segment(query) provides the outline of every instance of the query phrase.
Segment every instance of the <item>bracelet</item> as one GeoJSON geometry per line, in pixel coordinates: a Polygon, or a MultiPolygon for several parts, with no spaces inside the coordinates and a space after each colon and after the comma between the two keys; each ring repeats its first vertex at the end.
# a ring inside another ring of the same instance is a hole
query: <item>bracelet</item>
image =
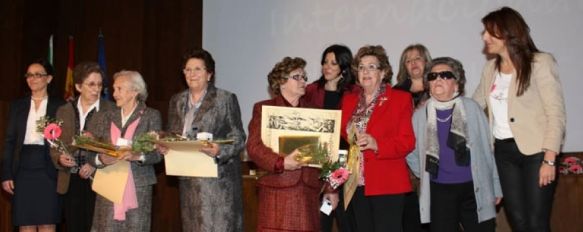
{"type": "Polygon", "coordinates": [[[544,164],[546,164],[550,166],[555,166],[556,162],[554,161],[543,159],[542,162],[544,164]]]}

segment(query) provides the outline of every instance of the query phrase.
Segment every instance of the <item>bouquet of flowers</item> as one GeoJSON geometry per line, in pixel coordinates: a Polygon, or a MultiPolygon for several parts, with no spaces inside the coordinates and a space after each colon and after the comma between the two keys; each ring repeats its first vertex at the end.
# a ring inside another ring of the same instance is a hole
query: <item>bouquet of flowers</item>
{"type": "Polygon", "coordinates": [[[109,155],[115,157],[119,157],[122,153],[127,151],[138,152],[149,152],[155,150],[155,145],[153,141],[158,140],[158,134],[155,132],[148,132],[139,135],[135,137],[130,146],[120,146],[114,145],[110,143],[98,140],[92,137],[84,135],[76,136],[74,140],[74,146],[88,150],[100,153],[109,155]]]}
{"type": "Polygon", "coordinates": [[[47,116],[42,116],[37,122],[37,132],[41,133],[43,136],[49,143],[51,147],[56,149],[60,152],[65,153],[69,153],[67,148],[65,144],[59,139],[61,135],[62,131],[61,127],[64,121],[57,119],[51,118],[47,116]]]}
{"type": "Polygon", "coordinates": [[[319,143],[315,144],[309,144],[299,147],[298,150],[300,153],[296,158],[297,161],[308,164],[313,167],[317,167],[321,168],[320,179],[327,181],[334,190],[347,181],[350,173],[346,167],[346,151],[341,150],[339,153],[338,160],[334,161],[330,159],[328,145],[327,143],[319,143]]]}
{"type": "Polygon", "coordinates": [[[570,156],[563,159],[560,166],[559,167],[559,172],[566,175],[569,174],[583,174],[583,162],[577,157],[574,156],[570,156]]]}
{"type": "Polygon", "coordinates": [[[296,157],[296,161],[306,164],[314,165],[318,167],[323,165],[329,162],[329,157],[328,159],[329,152],[327,143],[311,143],[313,144],[308,144],[301,146],[296,149],[300,152],[296,157]]]}

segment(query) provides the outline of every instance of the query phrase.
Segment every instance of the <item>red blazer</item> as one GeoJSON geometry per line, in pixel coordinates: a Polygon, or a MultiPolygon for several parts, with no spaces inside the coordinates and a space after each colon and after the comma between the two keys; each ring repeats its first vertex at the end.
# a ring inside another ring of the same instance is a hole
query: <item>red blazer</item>
{"type": "MultiPolygon", "coordinates": [[[[376,154],[371,150],[364,150],[364,157],[365,195],[369,196],[372,195],[395,194],[410,192],[412,190],[405,158],[415,147],[415,138],[412,126],[412,113],[413,111],[411,95],[406,92],[392,89],[388,84],[385,93],[379,97],[377,101],[368,123],[366,132],[376,139],[378,150],[376,154]]],[[[356,108],[360,97],[360,93],[352,93],[344,95],[342,102],[342,111],[341,134],[346,140],[347,134],[346,130],[347,124],[356,108]]]]}
{"type": "MultiPolygon", "coordinates": [[[[321,86],[318,85],[318,81],[316,81],[306,86],[306,90],[304,97],[308,103],[309,102],[312,105],[322,108],[324,105],[325,89],[321,86]]],[[[346,94],[360,91],[360,87],[356,85],[351,85],[345,90],[344,90],[343,94],[346,94]]]]}
{"type": "MultiPolygon", "coordinates": [[[[271,231],[296,231],[313,232],[320,231],[319,224],[319,211],[320,201],[319,194],[323,184],[319,179],[319,169],[305,167],[298,170],[291,171],[285,170],[282,172],[275,169],[276,163],[282,162],[282,155],[276,153],[270,148],[264,145],[261,139],[261,111],[263,105],[280,106],[292,107],[283,97],[279,96],[272,99],[259,102],[254,105],[252,118],[249,124],[249,135],[247,143],[247,151],[249,156],[259,168],[269,172],[260,178],[257,183],[258,187],[258,196],[259,200],[258,209],[258,219],[256,231],[262,232],[271,231]]],[[[310,106],[302,98],[298,107],[303,107],[310,106]]]]}
{"type": "MultiPolygon", "coordinates": [[[[252,118],[249,124],[249,135],[246,147],[248,155],[255,163],[258,167],[269,172],[270,173],[260,178],[258,182],[259,186],[266,186],[278,188],[284,188],[294,186],[301,180],[303,183],[316,188],[320,188],[323,184],[319,179],[319,173],[318,169],[310,168],[303,168],[299,170],[291,171],[285,171],[281,173],[276,173],[275,166],[279,159],[282,159],[283,155],[276,153],[262,142],[261,137],[261,111],[263,105],[278,106],[285,106],[292,107],[283,97],[278,96],[272,99],[259,102],[254,105],[252,118]]],[[[300,102],[299,107],[305,107],[310,106],[310,104],[301,99],[300,102]]]]}

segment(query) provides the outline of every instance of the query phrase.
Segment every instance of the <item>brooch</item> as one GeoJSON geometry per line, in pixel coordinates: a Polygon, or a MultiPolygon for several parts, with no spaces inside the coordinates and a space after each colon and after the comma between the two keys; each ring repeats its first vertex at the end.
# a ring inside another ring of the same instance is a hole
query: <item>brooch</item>
{"type": "Polygon", "coordinates": [[[382,106],[384,102],[388,100],[388,98],[384,96],[380,98],[379,99],[379,104],[377,105],[382,106]]]}

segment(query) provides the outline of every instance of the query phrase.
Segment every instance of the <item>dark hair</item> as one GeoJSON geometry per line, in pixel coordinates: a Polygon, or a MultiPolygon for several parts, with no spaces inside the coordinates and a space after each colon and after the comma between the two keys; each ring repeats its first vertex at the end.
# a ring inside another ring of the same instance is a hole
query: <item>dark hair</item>
{"type": "MultiPolygon", "coordinates": [[[[495,38],[503,40],[508,50],[509,57],[517,72],[517,84],[518,82],[517,96],[521,96],[528,88],[530,84],[530,76],[532,71],[531,64],[533,61],[535,53],[539,52],[530,35],[530,29],[521,15],[513,9],[508,7],[503,7],[498,10],[491,12],[481,19],[486,31],[495,38]]],[[[496,54],[496,67],[500,70],[501,61],[501,57],[496,54]]]]}
{"type": "MultiPolygon", "coordinates": [[[[36,58],[38,59],[35,59],[26,66],[26,69],[28,69],[31,65],[36,64],[41,65],[47,74],[53,77],[53,81],[50,82],[47,86],[47,93],[49,96],[54,94],[54,90],[55,91],[51,84],[54,81],[55,77],[55,71],[53,65],[49,63],[50,62],[45,59],[41,58],[36,58]]],[[[30,90],[28,87],[26,92],[30,92],[30,90]]]]}
{"type": "MultiPolygon", "coordinates": [[[[321,65],[324,65],[326,56],[327,54],[332,53],[335,55],[336,63],[340,66],[341,74],[343,78],[338,81],[337,86],[337,91],[341,92],[345,90],[352,84],[354,84],[355,80],[353,73],[351,70],[352,56],[351,50],[347,46],[336,44],[334,44],[325,49],[322,55],[321,61],[321,65]]],[[[326,82],[324,75],[322,75],[317,81],[319,87],[323,88],[326,82]]]]}
{"type": "Polygon", "coordinates": [[[42,58],[37,58],[39,59],[34,59],[28,66],[27,64],[27,68],[31,66],[33,64],[38,64],[42,66],[45,70],[47,74],[53,76],[53,78],[55,74],[53,66],[47,60],[42,58]]]}
{"type": "Polygon", "coordinates": [[[101,69],[99,65],[95,62],[92,62],[88,61],[86,62],[82,62],[76,65],[73,71],[73,78],[74,84],[82,84],[88,76],[92,73],[96,73],[101,74],[102,78],[104,77],[103,71],[101,69]]]}
{"type": "Polygon", "coordinates": [[[424,73],[428,71],[427,66],[431,61],[431,56],[428,50],[424,45],[420,44],[414,44],[407,46],[403,51],[401,55],[399,66],[399,70],[397,74],[397,83],[401,83],[406,80],[410,78],[410,76],[408,72],[407,73],[406,62],[407,58],[406,55],[409,51],[416,50],[420,53],[421,56],[425,61],[424,73]]]}
{"type": "Polygon", "coordinates": [[[280,89],[280,85],[285,83],[287,81],[289,73],[296,69],[301,68],[303,69],[306,65],[306,61],[299,57],[292,58],[290,57],[284,57],[283,60],[275,64],[275,65],[268,75],[268,81],[271,92],[275,95],[280,95],[281,93],[280,89]]]}
{"type": "Polygon", "coordinates": [[[209,85],[214,85],[214,84],[216,77],[215,66],[215,62],[211,54],[207,51],[201,48],[194,48],[192,49],[188,49],[185,53],[183,57],[183,63],[182,68],[185,68],[187,62],[191,59],[199,59],[203,61],[207,72],[211,73],[213,75],[212,76],[209,82],[209,85]]]}
{"type": "Polygon", "coordinates": [[[383,83],[390,83],[393,73],[391,65],[390,65],[388,57],[384,48],[380,45],[372,46],[374,45],[367,45],[360,48],[355,56],[352,64],[353,72],[358,72],[358,66],[361,60],[365,56],[373,56],[377,58],[380,66],[380,70],[385,71],[385,76],[381,78],[383,83]]]}
{"type": "Polygon", "coordinates": [[[465,85],[466,81],[464,68],[461,62],[453,58],[449,57],[440,57],[432,60],[427,67],[429,69],[425,72],[424,79],[424,86],[428,86],[427,74],[430,73],[433,67],[441,64],[449,66],[452,70],[452,72],[458,85],[458,91],[460,96],[463,96],[465,93],[465,85]]]}

